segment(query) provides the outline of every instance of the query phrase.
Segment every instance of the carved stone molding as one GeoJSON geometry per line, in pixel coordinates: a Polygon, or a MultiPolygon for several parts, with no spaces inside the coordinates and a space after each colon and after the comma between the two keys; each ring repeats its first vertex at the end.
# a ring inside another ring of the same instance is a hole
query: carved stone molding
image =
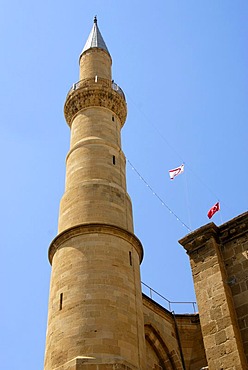
{"type": "Polygon", "coordinates": [[[187,235],[183,238],[179,240],[179,242],[186,250],[189,255],[195,251],[205,246],[208,241],[212,238],[213,238],[218,242],[219,228],[212,222],[203,226],[187,235]]]}
{"type": "Polygon", "coordinates": [[[107,234],[121,238],[129,242],[136,250],[139,256],[140,262],[141,264],[143,257],[143,248],[141,243],[137,237],[133,234],[126,230],[116,226],[112,225],[104,224],[83,224],[76,226],[70,228],[62,232],[58,235],[55,238],[52,242],[49,247],[48,253],[48,257],[52,266],[52,260],[54,255],[59,248],[63,247],[63,243],[69,239],[80,235],[97,233],[102,234],[107,234]]]}
{"type": "Polygon", "coordinates": [[[80,85],[73,90],[73,89],[68,93],[64,107],[64,112],[65,118],[69,126],[71,126],[73,120],[77,113],[81,111],[82,109],[90,107],[98,106],[106,108],[110,110],[117,115],[121,122],[122,127],[125,122],[127,114],[127,108],[125,100],[123,96],[112,88],[110,82],[110,86],[107,86],[106,82],[104,83],[100,82],[96,83],[92,82],[93,83],[88,83],[85,87],[85,84],[80,85]]]}
{"type": "Polygon", "coordinates": [[[237,239],[244,236],[244,235],[248,234],[248,212],[246,212],[230,220],[224,224],[219,227],[220,231],[220,239],[223,244],[229,242],[234,239],[237,239]]]}

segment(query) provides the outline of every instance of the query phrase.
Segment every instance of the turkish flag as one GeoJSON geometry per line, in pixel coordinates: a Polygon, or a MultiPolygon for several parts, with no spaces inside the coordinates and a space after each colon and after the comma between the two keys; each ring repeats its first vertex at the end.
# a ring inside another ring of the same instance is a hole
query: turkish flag
{"type": "Polygon", "coordinates": [[[211,210],[209,210],[207,215],[210,220],[216,212],[220,210],[220,204],[218,201],[214,206],[209,209],[211,210]]]}

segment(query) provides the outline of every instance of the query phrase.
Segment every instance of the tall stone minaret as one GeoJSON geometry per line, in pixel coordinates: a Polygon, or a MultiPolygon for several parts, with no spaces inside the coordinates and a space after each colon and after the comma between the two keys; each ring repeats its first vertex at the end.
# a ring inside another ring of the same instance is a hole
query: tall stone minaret
{"type": "Polygon", "coordinates": [[[133,233],[133,226],[131,200],[126,190],[125,157],[121,149],[120,131],[125,122],[127,111],[125,97],[121,89],[112,81],[111,70],[111,57],[100,32],[95,18],[92,30],[80,56],[80,81],[74,84],[67,96],[64,109],[66,121],[71,129],[70,149],[66,158],[66,179],[65,192],[61,200],[59,218],[58,234],[49,247],[49,259],[52,266],[45,359],[45,370],[76,370],[145,369],[145,348],[140,272],[139,266],[143,255],[142,245],[133,233]]]}

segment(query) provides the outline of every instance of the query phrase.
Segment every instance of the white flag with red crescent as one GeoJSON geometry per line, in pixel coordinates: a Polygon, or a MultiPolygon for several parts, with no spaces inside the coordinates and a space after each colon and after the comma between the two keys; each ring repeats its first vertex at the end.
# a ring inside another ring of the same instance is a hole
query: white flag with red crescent
{"type": "Polygon", "coordinates": [[[170,170],[169,171],[169,175],[171,180],[172,180],[178,175],[184,172],[184,164],[182,164],[182,165],[174,169],[170,170]]]}

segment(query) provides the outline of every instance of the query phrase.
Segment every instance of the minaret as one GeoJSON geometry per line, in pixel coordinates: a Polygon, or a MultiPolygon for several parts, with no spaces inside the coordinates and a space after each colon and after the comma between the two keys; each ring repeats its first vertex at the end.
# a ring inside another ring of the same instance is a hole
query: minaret
{"type": "Polygon", "coordinates": [[[120,131],[125,122],[127,111],[124,93],[112,80],[111,71],[111,57],[100,32],[95,18],[92,30],[79,59],[80,69],[80,81],[74,84],[67,96],[64,108],[65,118],[71,130],[70,149],[66,158],[66,178],[65,191],[60,206],[58,234],[49,246],[49,258],[52,268],[48,316],[45,362],[44,370],[76,370],[145,369],[145,346],[140,271],[140,265],[143,254],[142,244],[133,233],[132,207],[130,198],[126,190],[125,157],[121,149],[120,131]]]}

